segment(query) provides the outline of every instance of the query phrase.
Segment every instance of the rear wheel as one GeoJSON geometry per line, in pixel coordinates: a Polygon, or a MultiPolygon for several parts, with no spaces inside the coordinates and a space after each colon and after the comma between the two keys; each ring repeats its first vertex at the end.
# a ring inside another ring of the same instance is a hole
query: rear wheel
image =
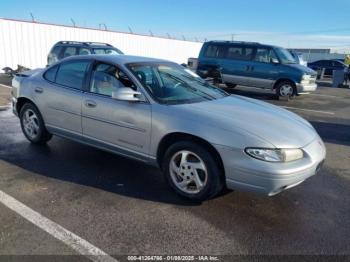
{"type": "Polygon", "coordinates": [[[281,81],[276,87],[276,94],[279,98],[292,99],[296,96],[297,93],[295,85],[292,82],[288,81],[281,81]]]}
{"type": "Polygon", "coordinates": [[[47,131],[45,127],[44,122],[40,113],[36,106],[31,103],[25,103],[20,111],[20,121],[22,130],[27,139],[32,143],[36,144],[40,144],[45,143],[51,139],[52,135],[47,131]]]}
{"type": "Polygon", "coordinates": [[[203,147],[191,142],[178,142],[171,146],[166,152],[162,165],[163,171],[170,185],[178,194],[191,200],[199,201],[203,201],[220,193],[224,185],[221,173],[216,161],[214,159],[212,155],[203,147]]]}

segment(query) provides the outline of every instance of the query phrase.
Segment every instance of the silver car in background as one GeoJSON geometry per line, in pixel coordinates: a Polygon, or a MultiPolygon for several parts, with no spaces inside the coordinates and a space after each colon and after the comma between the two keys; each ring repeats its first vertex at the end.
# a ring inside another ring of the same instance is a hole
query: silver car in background
{"type": "Polygon", "coordinates": [[[40,69],[16,76],[13,80],[13,111],[19,116],[23,132],[29,141],[38,144],[48,142],[53,134],[160,167],[172,188],[179,194],[192,200],[205,200],[218,194],[224,187],[262,193],[270,196],[297,185],[317,173],[325,158],[326,153],[324,144],[314,129],[307,121],[291,112],[269,104],[245,97],[231,95],[207,83],[190,71],[175,63],[156,59],[127,56],[107,56],[92,55],[67,58],[45,69],[40,69]]]}

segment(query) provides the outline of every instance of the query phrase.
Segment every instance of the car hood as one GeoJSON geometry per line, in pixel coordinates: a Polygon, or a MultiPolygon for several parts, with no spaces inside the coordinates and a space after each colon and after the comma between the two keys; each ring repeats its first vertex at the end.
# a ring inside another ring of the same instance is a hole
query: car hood
{"type": "Polygon", "coordinates": [[[308,67],[300,64],[287,64],[287,65],[300,71],[303,73],[312,75],[316,75],[317,73],[315,71],[308,67]]]}
{"type": "Polygon", "coordinates": [[[215,126],[215,128],[220,128],[236,132],[253,134],[278,148],[300,148],[308,144],[316,138],[317,134],[309,122],[289,111],[273,105],[253,99],[239,96],[229,96],[224,98],[205,102],[182,105],[181,106],[185,111],[186,116],[190,117],[196,121],[200,121],[204,124],[215,126]]]}

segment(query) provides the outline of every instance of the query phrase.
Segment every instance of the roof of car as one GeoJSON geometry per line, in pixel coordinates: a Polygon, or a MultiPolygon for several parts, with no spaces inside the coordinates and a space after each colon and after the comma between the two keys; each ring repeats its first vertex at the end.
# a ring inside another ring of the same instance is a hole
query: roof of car
{"type": "Polygon", "coordinates": [[[71,56],[60,61],[78,60],[83,59],[94,59],[106,62],[114,63],[119,64],[138,63],[147,62],[166,62],[168,63],[172,61],[167,61],[167,60],[152,58],[139,56],[121,55],[100,55],[95,54],[91,55],[87,55],[71,56]]]}
{"type": "Polygon", "coordinates": [[[258,42],[253,42],[241,41],[237,41],[219,40],[212,40],[204,43],[207,44],[226,44],[231,45],[229,44],[242,45],[258,46],[265,47],[279,47],[277,46],[266,44],[262,44],[258,42]]]}
{"type": "Polygon", "coordinates": [[[58,45],[74,45],[81,46],[98,47],[102,47],[100,48],[109,47],[113,47],[113,46],[107,43],[97,42],[89,42],[71,41],[60,41],[56,43],[55,46],[58,45]]]}

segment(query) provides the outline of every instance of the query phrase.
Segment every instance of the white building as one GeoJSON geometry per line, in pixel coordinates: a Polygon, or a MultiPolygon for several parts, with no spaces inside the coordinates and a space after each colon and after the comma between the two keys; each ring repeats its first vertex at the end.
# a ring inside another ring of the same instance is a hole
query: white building
{"type": "Polygon", "coordinates": [[[186,63],[189,57],[197,57],[199,53],[202,43],[141,35],[112,31],[51,24],[6,19],[0,18],[0,70],[5,67],[17,68],[17,64],[30,68],[45,67],[47,62],[47,55],[51,48],[56,42],[64,40],[72,41],[106,42],[120,49],[126,54],[143,56],[166,59],[179,63],[186,63]]]}

